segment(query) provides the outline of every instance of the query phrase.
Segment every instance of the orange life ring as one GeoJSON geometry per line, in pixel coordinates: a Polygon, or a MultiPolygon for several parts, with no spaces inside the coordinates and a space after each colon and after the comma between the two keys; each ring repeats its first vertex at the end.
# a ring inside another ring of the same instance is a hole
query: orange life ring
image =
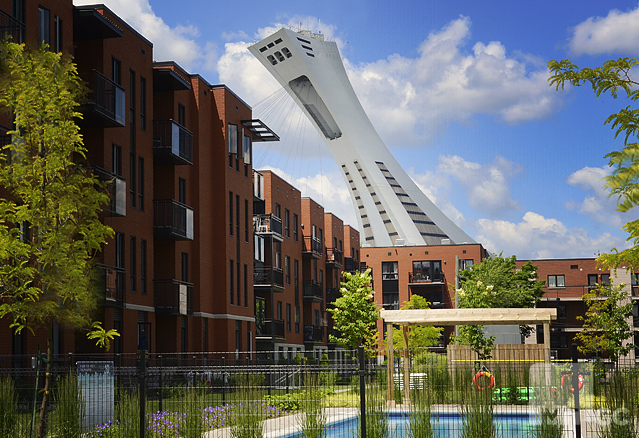
{"type": "MultiPolygon", "coordinates": [[[[578,387],[579,391],[581,391],[584,385],[585,380],[583,376],[580,374],[578,376],[578,387]]],[[[563,374],[561,380],[561,387],[564,388],[564,379],[569,375],[572,379],[572,374],[563,374]]],[[[574,392],[574,387],[570,387],[568,388],[573,394],[574,392]]]]}
{"type": "Polygon", "coordinates": [[[495,379],[493,375],[490,372],[486,371],[480,371],[475,375],[473,379],[473,383],[477,386],[477,388],[481,390],[485,389],[486,388],[480,386],[477,380],[481,377],[486,377],[490,379],[489,383],[488,388],[493,388],[495,385],[495,379]]]}

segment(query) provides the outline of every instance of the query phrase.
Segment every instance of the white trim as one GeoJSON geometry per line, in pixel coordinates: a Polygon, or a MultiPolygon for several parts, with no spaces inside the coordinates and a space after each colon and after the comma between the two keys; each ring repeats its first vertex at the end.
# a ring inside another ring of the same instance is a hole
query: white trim
{"type": "Polygon", "coordinates": [[[194,312],[193,315],[195,317],[200,317],[212,319],[226,319],[244,321],[255,322],[255,318],[253,317],[242,316],[229,314],[214,314],[203,312],[194,312]]]}
{"type": "Polygon", "coordinates": [[[151,312],[155,313],[155,308],[153,307],[141,305],[125,303],[125,308],[128,309],[142,311],[151,312]]]}

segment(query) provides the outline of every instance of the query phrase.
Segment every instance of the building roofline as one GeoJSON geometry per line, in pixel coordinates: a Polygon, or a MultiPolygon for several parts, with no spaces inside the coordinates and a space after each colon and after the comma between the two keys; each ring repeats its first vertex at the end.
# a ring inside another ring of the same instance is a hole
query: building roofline
{"type": "Polygon", "coordinates": [[[198,77],[202,80],[208,85],[211,90],[218,89],[224,89],[226,90],[238,99],[243,104],[249,109],[252,111],[253,108],[243,99],[227,86],[224,84],[211,85],[203,78],[198,74],[195,74],[191,76],[194,77],[198,77]]]}
{"type": "Polygon", "coordinates": [[[90,5],[86,5],[74,6],[74,9],[81,10],[88,10],[103,9],[107,11],[112,15],[118,19],[127,29],[135,34],[147,43],[153,48],[153,43],[145,37],[138,31],[130,25],[123,19],[119,15],[115,13],[108,7],[104,4],[92,4],[90,5]]]}

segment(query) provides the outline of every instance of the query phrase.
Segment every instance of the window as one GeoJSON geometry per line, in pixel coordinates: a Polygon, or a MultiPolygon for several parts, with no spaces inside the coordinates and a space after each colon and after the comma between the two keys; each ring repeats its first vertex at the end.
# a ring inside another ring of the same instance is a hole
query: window
{"type": "Polygon", "coordinates": [[[112,170],[113,174],[118,176],[122,176],[122,151],[120,145],[112,144],[112,170]]]}
{"type": "Polygon", "coordinates": [[[186,126],[185,119],[185,109],[184,105],[180,104],[178,104],[178,124],[179,124],[184,127],[186,126]]]}
{"type": "Polygon", "coordinates": [[[285,276],[286,284],[291,284],[290,279],[290,256],[286,255],[288,256],[285,256],[285,276]]]}
{"type": "Polygon", "coordinates": [[[230,281],[229,285],[230,289],[230,304],[233,305],[234,303],[234,261],[230,259],[230,281]]]}
{"type": "Polygon", "coordinates": [[[565,276],[563,275],[548,275],[548,287],[551,288],[561,288],[565,287],[565,276]]]}
{"type": "Polygon", "coordinates": [[[181,203],[186,204],[186,180],[183,178],[179,177],[178,184],[179,185],[178,190],[179,191],[178,196],[178,201],[181,203]]]}
{"type": "Polygon", "coordinates": [[[276,268],[280,268],[282,267],[281,256],[281,242],[277,241],[276,243],[275,241],[275,266],[276,268]]]}
{"type": "Polygon", "coordinates": [[[320,326],[320,311],[317,309],[315,309],[314,312],[314,325],[316,328],[320,326]]]}
{"type": "Polygon", "coordinates": [[[244,266],[244,306],[248,308],[248,267],[245,263],[244,266]]]}
{"type": "Polygon", "coordinates": [[[285,209],[284,219],[285,231],[285,236],[290,238],[290,211],[287,209],[285,209]]]}
{"type": "Polygon", "coordinates": [[[291,332],[291,305],[290,303],[286,303],[286,326],[287,332],[291,332]]]}
{"type": "Polygon", "coordinates": [[[282,319],[282,301],[277,301],[276,312],[276,320],[281,321],[282,319]]]}
{"type": "Polygon", "coordinates": [[[383,308],[386,310],[398,310],[399,308],[399,292],[394,292],[386,293],[388,292],[383,292],[383,308]]]}
{"type": "Polygon", "coordinates": [[[588,286],[593,287],[597,285],[598,283],[598,274],[588,274],[588,286]]]}
{"type": "Polygon", "coordinates": [[[279,218],[281,218],[281,208],[280,204],[276,203],[275,206],[275,210],[274,215],[279,218]]]}
{"type": "Polygon", "coordinates": [[[229,124],[228,127],[228,143],[229,163],[229,167],[233,167],[234,158],[233,155],[237,155],[238,133],[238,129],[237,125],[229,124]]]}
{"type": "Polygon", "coordinates": [[[240,306],[241,304],[241,299],[240,282],[240,278],[241,274],[240,269],[240,262],[238,261],[236,265],[237,285],[237,305],[240,306]]]}
{"type": "MultiPolygon", "coordinates": [[[[236,234],[238,238],[238,241],[240,238],[240,199],[239,195],[236,195],[236,234]]],[[[238,270],[238,274],[239,276],[239,272],[238,270]]]]}
{"type": "Polygon", "coordinates": [[[382,280],[398,280],[398,262],[394,262],[382,262],[382,280]]]}
{"type": "Polygon", "coordinates": [[[294,214],[293,217],[293,235],[294,241],[298,241],[298,225],[299,219],[297,214],[294,214]]]}
{"type": "Polygon", "coordinates": [[[295,308],[295,333],[299,333],[300,331],[300,310],[301,310],[299,305],[296,305],[295,308]]]}
{"type": "Polygon", "coordinates": [[[474,264],[474,260],[472,259],[461,259],[459,269],[462,270],[468,269],[468,268],[474,264]]]}
{"type": "Polygon", "coordinates": [[[55,16],[54,18],[55,34],[55,46],[54,48],[57,54],[63,50],[63,41],[62,36],[63,38],[62,25],[62,20],[59,16],[55,16]]]}
{"type": "Polygon", "coordinates": [[[182,251],[181,256],[181,280],[184,282],[188,282],[189,280],[188,256],[188,253],[182,251]]]}
{"type": "Polygon", "coordinates": [[[233,235],[233,201],[234,195],[233,197],[233,192],[230,191],[229,194],[229,232],[232,237],[233,235]]]}
{"type": "Polygon", "coordinates": [[[124,254],[124,234],[117,232],[115,234],[115,266],[118,268],[125,268],[124,263],[125,259],[124,254]]]}
{"type": "Polygon", "coordinates": [[[437,260],[438,261],[414,261],[413,263],[412,282],[431,281],[442,281],[441,261],[437,260]]]}
{"type": "Polygon", "coordinates": [[[249,205],[248,200],[244,199],[244,224],[245,238],[245,242],[249,242],[249,205]]]}
{"type": "Polygon", "coordinates": [[[251,137],[249,136],[244,136],[243,134],[243,147],[242,156],[244,157],[244,161],[245,165],[250,165],[251,163],[251,137]]]}
{"type": "Polygon", "coordinates": [[[136,207],[137,194],[136,193],[136,157],[134,153],[130,153],[130,175],[129,179],[130,199],[130,206],[134,208],[136,207]]]}
{"type": "Polygon", "coordinates": [[[610,284],[610,274],[601,274],[601,284],[605,286],[609,286],[610,284]]]}
{"type": "Polygon", "coordinates": [[[136,292],[136,261],[136,237],[131,236],[130,239],[130,288],[131,292],[136,292]]]}
{"type": "MultiPolygon", "coordinates": [[[[241,340],[242,336],[241,329],[241,321],[236,321],[235,323],[236,327],[235,331],[236,337],[235,335],[236,352],[242,351],[241,350],[241,340]]],[[[236,358],[240,358],[237,355],[236,358]]]]}
{"type": "Polygon", "coordinates": [[[113,57],[112,58],[112,81],[118,85],[121,85],[121,62],[117,59],[113,57]]]}
{"type": "Polygon", "coordinates": [[[142,77],[140,79],[140,99],[141,103],[140,108],[140,117],[141,129],[146,132],[146,107],[147,103],[146,90],[146,79],[142,77]]]}
{"type": "Polygon", "coordinates": [[[144,175],[144,157],[138,157],[138,207],[140,211],[144,211],[144,185],[145,187],[144,180],[145,180],[144,175]]]}
{"type": "Polygon", "coordinates": [[[40,6],[38,10],[39,12],[39,28],[38,32],[39,40],[39,44],[44,45],[50,46],[50,11],[40,6]]]}
{"type": "Polygon", "coordinates": [[[135,118],[136,120],[135,111],[135,93],[136,75],[134,71],[130,69],[129,84],[129,113],[130,143],[131,151],[135,151],[135,143],[136,145],[135,136],[135,118]]]}
{"type": "Polygon", "coordinates": [[[144,296],[147,292],[147,286],[146,282],[147,272],[147,241],[141,238],[140,255],[140,275],[141,273],[140,279],[141,283],[140,284],[140,291],[144,296]]]}

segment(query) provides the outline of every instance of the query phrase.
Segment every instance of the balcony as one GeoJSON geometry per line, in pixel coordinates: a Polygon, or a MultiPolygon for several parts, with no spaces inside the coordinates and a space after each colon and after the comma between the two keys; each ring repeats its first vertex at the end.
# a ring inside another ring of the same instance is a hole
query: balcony
{"type": "Polygon", "coordinates": [[[326,298],[327,304],[329,304],[335,302],[335,300],[341,296],[340,289],[338,288],[327,288],[326,291],[326,298]]]}
{"type": "Polygon", "coordinates": [[[282,220],[278,217],[271,214],[262,214],[258,215],[253,215],[253,227],[254,233],[262,235],[271,235],[278,240],[283,241],[282,230],[282,220]]]}
{"type": "Polygon", "coordinates": [[[193,240],[193,209],[173,199],[154,200],[154,231],[156,238],[171,240],[193,240]]]}
{"type": "Polygon", "coordinates": [[[439,271],[441,272],[436,272],[432,275],[420,272],[409,272],[409,285],[411,284],[436,283],[444,283],[444,277],[443,272],[439,271]]]}
{"type": "Polygon", "coordinates": [[[316,281],[312,280],[310,281],[304,281],[303,286],[303,293],[304,301],[311,302],[321,302],[323,299],[323,284],[316,281]]]}
{"type": "Polygon", "coordinates": [[[254,287],[268,287],[266,288],[274,287],[276,291],[284,291],[284,277],[283,270],[280,268],[268,266],[254,266],[254,287]]]}
{"type": "Polygon", "coordinates": [[[193,313],[193,284],[173,279],[165,279],[163,280],[154,280],[155,311],[157,315],[168,316],[172,316],[189,315],[193,313]]]}
{"type": "Polygon", "coordinates": [[[126,101],[125,90],[114,82],[96,70],[93,69],[89,87],[93,92],[88,95],[94,99],[90,98],[86,105],[89,110],[84,116],[84,122],[90,126],[99,127],[121,127],[125,126],[126,101]]]}
{"type": "Polygon", "coordinates": [[[359,262],[353,257],[344,257],[344,271],[353,273],[359,270],[359,262]]]}
{"type": "Polygon", "coordinates": [[[126,216],[126,181],[122,178],[102,168],[96,166],[93,171],[99,181],[106,183],[106,189],[110,198],[110,202],[108,205],[106,210],[113,216],[118,216],[122,217],[126,216]]]}
{"type": "Polygon", "coordinates": [[[324,330],[322,327],[308,326],[304,326],[304,343],[310,343],[323,342],[324,335],[324,330]]]}
{"type": "Polygon", "coordinates": [[[304,237],[304,241],[303,256],[309,258],[321,258],[323,251],[323,246],[322,241],[316,237],[312,237],[304,237]]]}
{"type": "Polygon", "coordinates": [[[116,307],[121,307],[124,305],[125,289],[125,269],[106,265],[100,263],[97,267],[99,274],[100,291],[104,291],[105,303],[107,306],[116,307]]]}
{"type": "Polygon", "coordinates": [[[2,10],[0,10],[0,38],[4,39],[8,39],[12,42],[20,44],[24,42],[26,25],[24,24],[2,10]]]}
{"type": "Polygon", "coordinates": [[[265,320],[263,324],[256,324],[256,338],[269,339],[276,338],[285,339],[285,330],[284,321],[278,320],[265,320]]]}
{"type": "Polygon", "coordinates": [[[343,252],[335,248],[327,248],[326,259],[326,268],[341,269],[343,266],[343,252]]]}
{"type": "Polygon", "coordinates": [[[193,134],[173,120],[159,120],[154,122],[154,135],[153,139],[154,155],[154,163],[161,165],[193,165],[193,134]]]}

